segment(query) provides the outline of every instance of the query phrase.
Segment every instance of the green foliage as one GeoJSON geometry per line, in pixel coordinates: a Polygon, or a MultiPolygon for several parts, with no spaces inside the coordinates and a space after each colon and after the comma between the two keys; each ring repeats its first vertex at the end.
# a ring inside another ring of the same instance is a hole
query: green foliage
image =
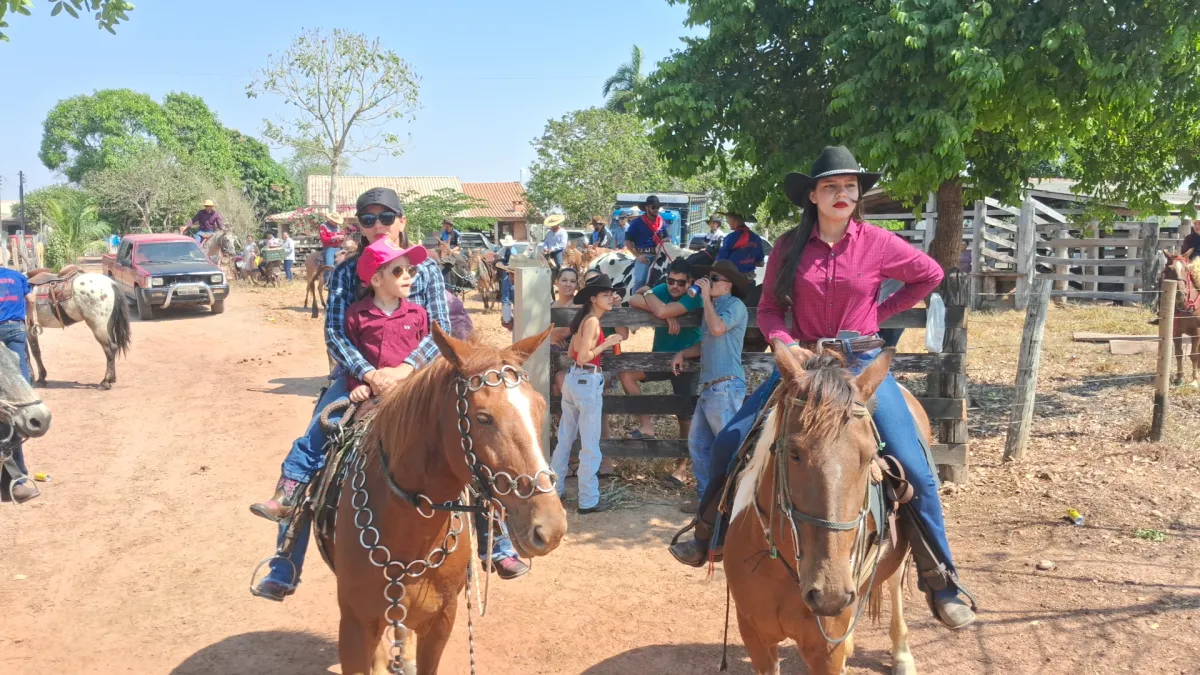
{"type": "Polygon", "coordinates": [[[43,265],[48,268],[56,272],[66,265],[74,263],[74,259],[71,258],[64,241],[63,237],[56,232],[52,232],[47,238],[47,242],[43,254],[43,265]]]}
{"type": "Polygon", "coordinates": [[[486,202],[449,188],[442,188],[431,194],[414,198],[411,192],[400,196],[405,206],[405,214],[407,222],[407,232],[411,241],[420,241],[422,237],[439,229],[443,220],[447,218],[452,218],[460,230],[470,229],[477,230],[481,219],[459,218],[456,215],[467,210],[487,206],[486,202]]]}
{"type": "Polygon", "coordinates": [[[1200,115],[1200,1],[1184,0],[1170,2],[1047,0],[1033,4],[1022,0],[829,0],[821,2],[689,0],[689,25],[707,27],[707,37],[685,39],[686,48],[662,62],[643,88],[638,110],[654,124],[653,139],[674,173],[685,177],[713,169],[730,182],[736,202],[766,204],[770,213],[783,218],[792,208],[778,187],[788,171],[806,170],[823,146],[836,142],[850,146],[866,167],[888,170],[885,187],[897,197],[915,203],[947,181],[970,183],[969,198],[994,194],[1011,200],[1040,163],[1068,156],[1083,187],[1141,206],[1158,204],[1158,193],[1197,173],[1200,115]],[[747,176],[731,177],[730,163],[752,167],[747,176]]]}
{"type": "Polygon", "coordinates": [[[316,29],[300,34],[283,54],[270,56],[267,65],[246,88],[249,98],[272,93],[294,108],[295,116],[274,122],[264,119],[266,138],[279,146],[291,148],[303,157],[320,157],[326,160],[334,179],[330,181],[329,208],[336,208],[334,201],[336,177],[342,173],[342,157],[370,156],[385,152],[400,155],[404,143],[398,135],[384,128],[390,123],[412,118],[418,106],[418,79],[407,62],[385,47],[379,38],[371,39],[362,34],[336,29],[328,34],[316,29]]]}
{"type": "Polygon", "coordinates": [[[542,137],[532,142],[538,156],[530,168],[530,179],[527,186],[529,201],[543,213],[556,207],[562,208],[569,221],[584,222],[594,214],[605,213],[611,208],[617,193],[671,189],[665,167],[649,140],[649,126],[635,116],[602,109],[592,108],[571,113],[558,120],[549,120],[542,137]]]}
{"type": "Polygon", "coordinates": [[[115,222],[122,233],[136,230],[141,232],[168,231],[177,229],[192,218],[211,186],[203,173],[170,153],[156,146],[148,146],[108,168],[88,174],[83,185],[93,196],[103,212],[115,222]]]}
{"type": "Polygon", "coordinates": [[[86,194],[81,188],[67,184],[58,184],[35,189],[25,194],[25,202],[26,222],[31,229],[37,229],[48,220],[47,205],[51,200],[65,201],[86,194]]]}
{"type": "Polygon", "coordinates": [[[236,168],[236,175],[240,182],[240,190],[252,206],[254,214],[260,219],[268,215],[289,211],[304,202],[304,185],[297,182],[289,170],[271,157],[269,149],[264,143],[236,131],[226,129],[231,147],[232,158],[236,168]]]}
{"type": "Polygon", "coordinates": [[[1166,537],[1165,533],[1157,529],[1139,528],[1134,533],[1135,538],[1153,542],[1161,542],[1165,541],[1166,537]]]}
{"type": "MultiPolygon", "coordinates": [[[[45,202],[45,215],[51,230],[50,241],[53,245],[55,262],[54,270],[65,264],[72,264],[90,248],[103,243],[111,231],[109,225],[100,220],[97,206],[87,194],[76,192],[62,194],[45,202]]],[[[48,251],[47,258],[51,258],[48,251]]]]}
{"type": "MultiPolygon", "coordinates": [[[[134,5],[126,0],[52,0],[51,16],[57,16],[64,11],[73,18],[79,18],[79,11],[93,12],[98,27],[115,35],[114,27],[121,22],[128,19],[127,12],[134,10],[134,5]]],[[[9,28],[5,18],[8,11],[27,16],[31,15],[32,0],[0,0],[0,29],[9,28]]],[[[7,34],[0,30],[0,41],[8,41],[7,34]]]]}
{"type": "Polygon", "coordinates": [[[601,94],[607,98],[605,108],[613,112],[624,113],[632,112],[635,106],[638,89],[645,83],[645,76],[642,72],[643,54],[640,47],[633,45],[630,60],[619,67],[616,73],[604,82],[601,94]]]}
{"type": "Polygon", "coordinates": [[[71,182],[80,182],[87,173],[107,169],[122,157],[151,145],[158,145],[162,139],[171,144],[171,129],[161,106],[148,96],[128,89],[107,89],[88,95],[79,95],[61,101],[50,110],[43,125],[43,136],[39,157],[48,169],[62,172],[71,182]]]}

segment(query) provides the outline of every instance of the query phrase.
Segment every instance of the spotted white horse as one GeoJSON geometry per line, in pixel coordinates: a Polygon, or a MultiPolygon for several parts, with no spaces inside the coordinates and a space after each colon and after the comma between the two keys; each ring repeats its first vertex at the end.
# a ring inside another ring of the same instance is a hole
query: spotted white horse
{"type": "MultiPolygon", "coordinates": [[[[114,280],[104,275],[93,273],[78,273],[64,278],[60,281],[43,281],[43,279],[54,279],[55,275],[34,275],[31,279],[38,291],[36,308],[39,325],[44,328],[64,328],[78,322],[85,322],[106,355],[106,374],[99,386],[106,391],[116,382],[115,361],[117,356],[126,353],[131,343],[129,312],[123,297],[114,280]],[[60,285],[68,285],[64,290],[60,285]]],[[[32,331],[28,336],[28,345],[33,358],[31,369],[36,364],[37,374],[34,383],[45,386],[47,373],[43,363],[38,335],[32,331]]]]}
{"type": "MultiPolygon", "coordinates": [[[[597,270],[607,275],[612,281],[621,305],[626,305],[628,299],[637,289],[633,287],[634,258],[629,252],[622,250],[604,254],[595,259],[588,267],[588,271],[597,270]]],[[[647,285],[652,287],[662,281],[671,262],[680,257],[686,257],[687,251],[668,242],[658,246],[656,256],[652,262],[647,285]]]]}

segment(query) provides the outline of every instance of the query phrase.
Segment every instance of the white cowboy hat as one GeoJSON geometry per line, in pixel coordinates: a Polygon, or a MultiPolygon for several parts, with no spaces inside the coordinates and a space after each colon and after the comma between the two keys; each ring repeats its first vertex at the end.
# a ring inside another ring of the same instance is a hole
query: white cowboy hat
{"type": "Polygon", "coordinates": [[[326,215],[326,217],[328,220],[339,225],[344,224],[344,217],[340,213],[336,212],[331,212],[326,215]]]}
{"type": "Polygon", "coordinates": [[[508,247],[514,245],[515,241],[511,235],[505,235],[501,240],[500,245],[504,247],[508,247]]]}
{"type": "Polygon", "coordinates": [[[560,214],[554,214],[546,217],[543,223],[545,227],[553,227],[561,225],[565,220],[565,216],[560,214]]]}

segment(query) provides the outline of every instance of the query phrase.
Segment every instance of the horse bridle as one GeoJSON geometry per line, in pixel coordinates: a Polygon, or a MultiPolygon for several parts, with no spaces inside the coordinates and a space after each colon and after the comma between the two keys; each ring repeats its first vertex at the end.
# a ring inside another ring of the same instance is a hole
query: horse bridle
{"type": "MultiPolygon", "coordinates": [[[[450,524],[441,544],[423,559],[406,563],[393,560],[390,550],[380,543],[381,535],[373,525],[374,513],[369,507],[369,494],[366,489],[366,453],[360,453],[355,462],[355,472],[351,480],[354,523],[359,531],[359,543],[366,550],[371,564],[382,569],[387,583],[383,592],[388,604],[384,617],[392,630],[389,648],[389,673],[403,674],[403,639],[409,629],[404,624],[408,612],[402,603],[407,594],[404,579],[415,579],[442,565],[456,549],[464,525],[461,513],[466,512],[487,514],[488,520],[488,551],[492,550],[494,528],[491,524],[504,521],[506,511],[498,497],[514,494],[520,499],[528,499],[537,494],[553,492],[558,478],[551,468],[541,469],[532,476],[521,474],[514,476],[504,471],[495,471],[480,460],[474,451],[467,395],[487,387],[515,388],[530,380],[527,372],[514,366],[503,365],[470,377],[457,375],[455,381],[457,424],[465,459],[474,480],[457,500],[436,503],[424,494],[406,491],[397,484],[388,469],[388,463],[381,439],[377,448],[382,470],[392,494],[413,506],[421,517],[432,518],[437,511],[450,512],[450,524]],[[543,488],[539,482],[544,473],[549,479],[549,488],[543,488]],[[368,533],[373,539],[368,543],[368,533]]],[[[468,635],[471,674],[475,672],[473,633],[470,622],[470,597],[468,584],[468,635]]],[[[350,419],[354,412],[348,409],[342,420],[350,419]]],[[[481,597],[481,615],[487,602],[481,597]]],[[[492,561],[489,555],[488,559],[489,573],[492,561]]]]}
{"type": "Polygon", "coordinates": [[[35,399],[30,401],[19,403],[13,403],[8,401],[0,400],[0,412],[3,416],[0,422],[7,425],[9,429],[7,436],[0,440],[0,446],[9,446],[14,444],[14,437],[19,437],[16,442],[24,441],[24,435],[18,433],[16,429],[15,418],[16,413],[24,408],[43,404],[42,399],[35,399]]]}
{"type": "MultiPolygon", "coordinates": [[[[783,431],[781,422],[777,427],[776,437],[770,449],[775,458],[775,493],[768,519],[763,521],[763,510],[756,500],[755,507],[770,549],[770,557],[777,560],[780,554],[772,532],[776,507],[781,508],[790,527],[793,543],[793,556],[797,570],[802,557],[797,521],[820,529],[837,532],[856,531],[855,543],[852,557],[854,568],[852,572],[857,586],[869,545],[869,534],[865,526],[870,507],[870,481],[864,495],[863,506],[855,519],[846,521],[829,520],[813,516],[797,508],[792,500],[788,470],[789,456],[781,458],[779,452],[783,431]]],[[[868,602],[878,566],[877,558],[871,572],[866,594],[860,600],[853,619],[843,636],[835,640],[830,638],[826,633],[820,617],[813,615],[821,636],[832,646],[839,645],[850,637],[868,602]]],[[[883,445],[878,429],[871,417],[871,411],[866,403],[854,401],[851,415],[859,419],[865,418],[869,420],[877,448],[882,449],[883,445]]],[[[790,399],[790,407],[806,405],[808,400],[799,396],[790,399]]],[[[799,573],[785,562],[781,561],[798,584],[799,573]]]]}

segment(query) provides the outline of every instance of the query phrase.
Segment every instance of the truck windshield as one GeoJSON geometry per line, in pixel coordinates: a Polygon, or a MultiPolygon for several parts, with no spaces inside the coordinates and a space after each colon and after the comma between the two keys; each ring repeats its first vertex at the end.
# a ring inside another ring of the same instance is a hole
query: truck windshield
{"type": "Polygon", "coordinates": [[[174,242],[151,243],[141,244],[137,247],[137,262],[142,263],[189,262],[207,262],[208,258],[193,241],[178,241],[174,242]]]}

